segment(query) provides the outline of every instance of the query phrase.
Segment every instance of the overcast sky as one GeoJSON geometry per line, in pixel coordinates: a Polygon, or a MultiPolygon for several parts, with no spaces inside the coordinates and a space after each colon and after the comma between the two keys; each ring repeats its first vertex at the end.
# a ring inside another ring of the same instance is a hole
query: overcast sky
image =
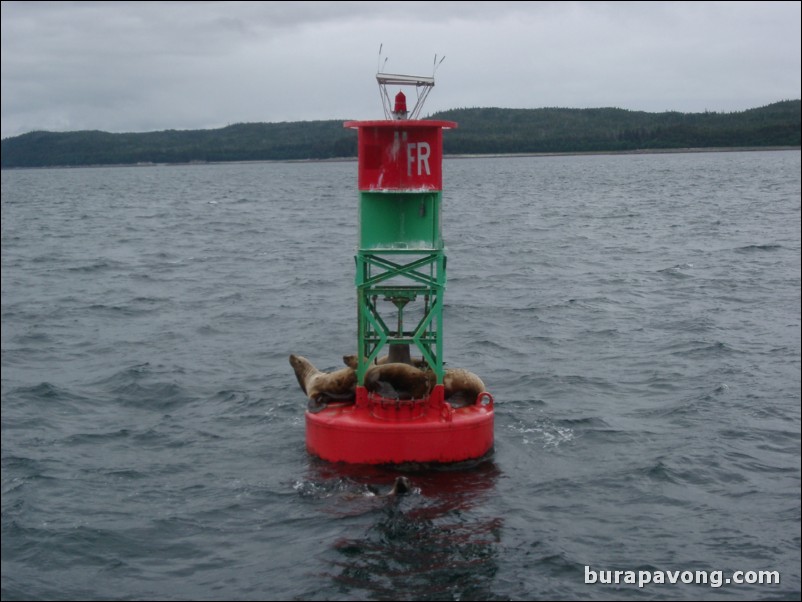
{"type": "Polygon", "coordinates": [[[385,72],[431,75],[435,55],[445,56],[423,114],[457,107],[613,107],[649,111],[738,111],[800,96],[801,2],[72,2],[3,2],[2,7],[2,137],[38,130],[61,131],[95,129],[116,132],[214,128],[240,122],[383,118],[375,76],[382,44],[385,72]]]}

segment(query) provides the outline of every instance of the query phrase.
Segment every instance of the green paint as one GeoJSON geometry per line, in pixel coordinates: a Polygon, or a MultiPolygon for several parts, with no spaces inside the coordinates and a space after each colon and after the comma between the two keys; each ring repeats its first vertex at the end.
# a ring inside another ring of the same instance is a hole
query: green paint
{"type": "Polygon", "coordinates": [[[356,279],[358,310],[358,383],[362,385],[369,365],[381,355],[384,347],[393,343],[413,345],[436,374],[438,384],[443,382],[443,361],[442,320],[443,296],[446,286],[446,259],[441,228],[441,191],[420,192],[361,192],[359,210],[359,244],[356,257],[356,279]],[[412,324],[407,317],[411,312],[415,317],[412,324]]]}
{"type": "Polygon", "coordinates": [[[441,192],[361,192],[359,210],[359,246],[360,250],[407,249],[443,249],[441,226],[441,192]]]}

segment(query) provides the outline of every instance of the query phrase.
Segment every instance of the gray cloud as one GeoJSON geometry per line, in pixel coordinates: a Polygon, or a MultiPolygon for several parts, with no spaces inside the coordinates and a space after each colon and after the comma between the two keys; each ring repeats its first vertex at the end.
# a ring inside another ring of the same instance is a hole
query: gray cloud
{"type": "Polygon", "coordinates": [[[424,2],[380,3],[354,2],[2,2],[2,137],[37,129],[63,130],[98,129],[117,132],[220,127],[233,122],[381,117],[379,98],[373,76],[378,65],[378,47],[383,43],[388,72],[430,73],[434,54],[447,55],[426,111],[468,106],[541,107],[588,107],[613,106],[636,110],[735,111],[800,96],[800,2],[424,2]]]}

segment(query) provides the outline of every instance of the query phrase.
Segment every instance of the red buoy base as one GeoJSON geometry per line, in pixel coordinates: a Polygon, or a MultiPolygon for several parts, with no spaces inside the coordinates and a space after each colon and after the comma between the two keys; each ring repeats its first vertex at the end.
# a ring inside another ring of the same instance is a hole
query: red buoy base
{"type": "Polygon", "coordinates": [[[429,396],[423,399],[403,400],[388,399],[366,391],[364,387],[357,386],[356,402],[348,404],[333,403],[317,413],[306,411],[306,443],[309,453],[328,461],[364,464],[451,463],[481,458],[492,449],[494,438],[494,403],[490,393],[481,393],[473,404],[462,407],[453,407],[443,399],[443,385],[437,385],[429,396]]]}

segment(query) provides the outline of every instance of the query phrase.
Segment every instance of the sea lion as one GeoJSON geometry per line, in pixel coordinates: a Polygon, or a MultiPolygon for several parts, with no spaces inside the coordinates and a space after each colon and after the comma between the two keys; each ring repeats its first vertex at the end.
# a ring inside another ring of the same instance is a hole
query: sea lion
{"type": "MultiPolygon", "coordinates": [[[[425,371],[429,366],[422,357],[411,357],[409,354],[409,345],[390,345],[390,353],[379,358],[373,362],[373,366],[380,366],[386,364],[408,364],[425,371]],[[396,347],[406,347],[406,353],[393,350],[396,347]]],[[[343,363],[350,368],[356,369],[356,355],[343,355],[343,363]]]]}
{"type": "Polygon", "coordinates": [[[478,396],[486,390],[483,382],[478,376],[466,370],[457,368],[445,370],[443,382],[444,388],[444,398],[451,406],[460,407],[470,405],[476,402],[478,396]]]}
{"type": "Polygon", "coordinates": [[[409,344],[390,344],[389,347],[387,359],[387,363],[399,363],[412,364],[410,352],[409,344]]]}
{"type": "Polygon", "coordinates": [[[344,365],[354,370],[358,369],[357,355],[354,354],[350,355],[345,355],[342,357],[344,365]]]}
{"type": "Polygon", "coordinates": [[[419,399],[428,395],[434,383],[434,373],[430,371],[425,371],[403,363],[389,363],[373,366],[365,373],[364,386],[370,392],[377,393],[383,397],[391,399],[419,399]]]}
{"type": "MultiPolygon", "coordinates": [[[[445,369],[443,382],[445,401],[455,407],[463,407],[475,403],[478,395],[486,391],[485,385],[479,377],[470,371],[458,368],[445,369]]],[[[392,365],[387,361],[389,356],[381,357],[369,368],[365,378],[365,386],[371,391],[388,398],[406,398],[402,393],[409,390],[410,385],[405,383],[411,383],[419,376],[417,372],[411,371],[402,371],[402,376],[381,376],[384,372],[374,372],[377,367],[392,365]],[[370,385],[368,377],[370,373],[370,385]]],[[[411,358],[411,366],[426,374],[428,382],[428,393],[435,384],[435,375],[423,358],[411,358]]],[[[355,370],[357,366],[356,355],[347,355],[342,357],[345,365],[355,370]]],[[[392,369],[393,373],[397,373],[399,369],[392,369]]],[[[419,392],[422,388],[417,388],[414,392],[419,392]]],[[[413,395],[416,399],[419,395],[413,395]]]]}
{"type": "Polygon", "coordinates": [[[310,400],[309,411],[316,412],[322,410],[331,401],[353,401],[355,397],[356,375],[353,369],[347,367],[330,373],[326,373],[319,370],[304,356],[290,355],[289,359],[301,388],[310,400]]]}
{"type": "Polygon", "coordinates": [[[367,486],[369,496],[383,497],[391,497],[403,495],[410,493],[413,490],[411,481],[405,476],[397,476],[392,487],[387,493],[383,494],[382,495],[376,487],[369,485],[367,486]]]}

